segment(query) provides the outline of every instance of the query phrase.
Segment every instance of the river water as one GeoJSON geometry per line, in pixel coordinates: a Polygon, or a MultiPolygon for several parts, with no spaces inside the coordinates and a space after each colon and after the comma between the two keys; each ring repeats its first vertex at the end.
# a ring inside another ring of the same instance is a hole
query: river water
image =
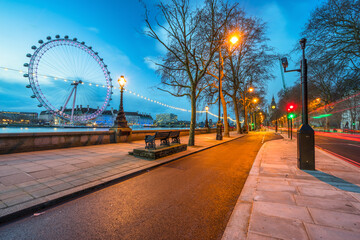
{"type": "MultiPolygon", "coordinates": [[[[74,127],[74,128],[53,127],[0,127],[0,134],[11,133],[29,133],[50,132],[68,132],[89,131],[107,131],[110,129],[108,128],[78,128],[74,127]]],[[[175,128],[144,128],[136,126],[137,127],[132,129],[135,130],[158,130],[177,129],[175,128]]]]}

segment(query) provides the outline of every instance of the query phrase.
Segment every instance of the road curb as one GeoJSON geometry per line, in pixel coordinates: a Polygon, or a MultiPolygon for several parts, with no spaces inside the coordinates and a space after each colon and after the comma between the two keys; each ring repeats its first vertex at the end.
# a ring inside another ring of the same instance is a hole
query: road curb
{"type": "MultiPolygon", "coordinates": [[[[31,205],[23,208],[16,211],[11,212],[0,217],[0,225],[6,224],[19,218],[23,217],[28,216],[36,212],[44,210],[46,208],[52,207],[62,203],[90,193],[104,188],[112,185],[129,179],[154,169],[158,167],[169,163],[202,151],[230,142],[246,136],[245,133],[244,135],[236,137],[232,139],[197,150],[188,153],[181,156],[176,157],[149,167],[144,166],[143,168],[132,171],[134,172],[122,173],[105,178],[103,182],[99,183],[99,181],[91,182],[84,185],[86,186],[80,186],[76,187],[60,192],[53,194],[53,197],[48,198],[46,197],[39,198],[23,204],[21,205],[31,205]],[[30,204],[34,202],[38,202],[40,199],[40,203],[30,204]],[[57,195],[63,195],[61,196],[55,196],[57,195]]],[[[17,208],[21,208],[21,206],[16,206],[17,208]]]]}
{"type": "Polygon", "coordinates": [[[253,206],[254,193],[255,193],[257,185],[257,178],[255,177],[259,175],[259,170],[262,157],[267,141],[261,147],[257,154],[253,164],[240,195],[234,208],[224,232],[222,238],[222,240],[242,239],[246,239],[249,225],[249,222],[253,206]]]}

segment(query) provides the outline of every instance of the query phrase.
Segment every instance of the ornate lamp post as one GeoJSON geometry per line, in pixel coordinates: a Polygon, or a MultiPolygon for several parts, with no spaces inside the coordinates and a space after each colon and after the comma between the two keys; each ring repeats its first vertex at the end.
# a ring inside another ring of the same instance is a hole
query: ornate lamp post
{"type": "Polygon", "coordinates": [[[297,154],[298,160],[297,164],[300,169],[307,170],[315,170],[315,152],[314,135],[314,131],[308,123],[308,101],[307,78],[307,61],[305,57],[305,53],[306,39],[304,38],[300,40],[300,44],[302,51],[301,69],[290,70],[286,70],[288,63],[287,58],[282,58],[281,60],[284,68],[284,72],[289,72],[296,71],[301,73],[302,95],[302,124],[299,129],[297,133],[298,155],[297,154]]]}
{"type": "Polygon", "coordinates": [[[116,119],[115,118],[114,125],[114,126],[110,129],[115,131],[115,137],[114,142],[125,142],[130,140],[131,132],[132,132],[131,128],[128,127],[125,114],[123,107],[123,95],[124,87],[126,83],[126,79],[122,76],[118,78],[118,82],[120,86],[120,104],[116,119]]]}
{"type": "Polygon", "coordinates": [[[207,106],[205,107],[206,113],[205,128],[209,129],[208,117],[208,113],[209,107],[207,106]]]}

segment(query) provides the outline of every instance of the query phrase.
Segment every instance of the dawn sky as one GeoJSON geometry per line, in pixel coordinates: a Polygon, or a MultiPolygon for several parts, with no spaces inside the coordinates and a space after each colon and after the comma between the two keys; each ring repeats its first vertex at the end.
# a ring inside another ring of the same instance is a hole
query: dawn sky
{"type": "MultiPolygon", "coordinates": [[[[143,18],[144,8],[138,0],[100,1],[81,1],[77,0],[49,1],[20,1],[14,0],[10,1],[0,0],[0,67],[24,70],[23,64],[29,60],[25,55],[33,52],[30,47],[37,44],[38,39],[45,40],[47,36],[68,35],[72,38],[75,37],[93,47],[105,61],[113,79],[116,80],[120,75],[124,75],[127,80],[126,88],[149,98],[177,107],[190,109],[189,101],[185,98],[178,99],[156,89],[160,81],[148,59],[155,59],[165,52],[157,42],[141,33],[145,25],[143,18]]],[[[300,34],[311,12],[321,1],[317,0],[292,1],[284,0],[271,1],[266,0],[247,0],[238,2],[250,16],[256,16],[268,23],[268,36],[270,40],[269,45],[273,46],[278,53],[285,54],[290,52],[301,37],[300,34]]],[[[37,107],[39,101],[29,98],[32,94],[31,90],[27,89],[28,80],[19,73],[0,69],[0,110],[21,111],[41,111],[46,109],[37,107]]],[[[190,120],[190,114],[163,107],[125,93],[125,111],[135,111],[151,113],[154,118],[156,113],[171,112],[177,114],[181,120],[190,120]]],[[[273,72],[277,79],[268,83],[267,103],[282,87],[279,63],[275,65],[273,72]]],[[[285,74],[286,85],[292,85],[298,76],[297,73],[285,74]]],[[[119,104],[119,91],[115,89],[111,106],[117,109],[119,104]]],[[[288,64],[290,68],[296,67],[295,62],[298,56],[292,56],[293,61],[288,64]]],[[[152,9],[152,5],[157,2],[148,0],[144,2],[152,9]]],[[[217,109],[215,105],[210,107],[210,111],[216,113],[217,109]]],[[[113,86],[118,86],[116,81],[113,86]]],[[[233,117],[232,112],[229,117],[233,117]]]]}

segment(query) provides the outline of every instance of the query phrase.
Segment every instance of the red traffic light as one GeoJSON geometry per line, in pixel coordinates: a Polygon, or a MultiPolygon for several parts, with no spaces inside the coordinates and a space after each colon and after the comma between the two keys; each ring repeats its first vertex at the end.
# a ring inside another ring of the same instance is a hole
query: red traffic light
{"type": "Polygon", "coordinates": [[[297,105],[290,103],[292,104],[288,104],[286,108],[287,108],[287,112],[291,112],[295,110],[296,106],[297,105]]]}

